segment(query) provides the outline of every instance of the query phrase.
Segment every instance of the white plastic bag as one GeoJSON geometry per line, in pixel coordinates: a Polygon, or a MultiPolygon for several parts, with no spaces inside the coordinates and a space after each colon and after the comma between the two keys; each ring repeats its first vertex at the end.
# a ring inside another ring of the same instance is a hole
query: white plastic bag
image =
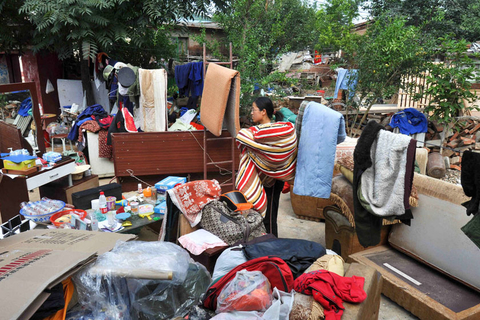
{"type": "Polygon", "coordinates": [[[55,90],[53,86],[53,85],[49,79],[47,79],[46,88],[46,94],[48,94],[54,91],[55,91],[55,90]]]}
{"type": "Polygon", "coordinates": [[[266,311],[271,304],[272,300],[271,287],[268,280],[261,271],[252,271],[242,270],[236,273],[236,277],[226,285],[220,293],[217,299],[217,304],[216,313],[219,313],[233,311],[266,311]]]}
{"type": "Polygon", "coordinates": [[[232,312],[227,312],[218,314],[209,320],[265,320],[261,315],[259,312],[253,311],[234,311],[232,312]]]}

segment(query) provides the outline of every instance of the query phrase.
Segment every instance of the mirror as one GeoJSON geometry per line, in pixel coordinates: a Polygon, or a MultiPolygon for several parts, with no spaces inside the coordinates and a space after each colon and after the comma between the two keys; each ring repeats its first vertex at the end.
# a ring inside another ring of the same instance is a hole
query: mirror
{"type": "Polygon", "coordinates": [[[33,149],[40,152],[39,157],[45,152],[44,132],[39,109],[38,98],[35,83],[33,82],[26,82],[24,83],[17,83],[0,85],[0,120],[16,126],[20,130],[23,137],[32,145],[33,149]],[[30,131],[33,137],[28,138],[30,131]],[[31,102],[30,112],[28,106],[31,102]]]}

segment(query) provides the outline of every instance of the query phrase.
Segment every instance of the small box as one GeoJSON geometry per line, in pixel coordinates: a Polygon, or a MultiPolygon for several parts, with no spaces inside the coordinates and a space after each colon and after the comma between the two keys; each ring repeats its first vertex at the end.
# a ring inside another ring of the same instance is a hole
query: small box
{"type": "Polygon", "coordinates": [[[155,184],[155,188],[157,189],[157,199],[158,201],[162,201],[166,200],[166,191],[173,188],[179,184],[183,184],[187,182],[187,177],[170,176],[166,178],[155,184]]]}
{"type": "Polygon", "coordinates": [[[42,157],[45,161],[50,162],[56,162],[61,160],[62,159],[62,155],[60,153],[56,152],[46,152],[48,153],[44,153],[42,157]]]}
{"type": "Polygon", "coordinates": [[[165,214],[167,209],[166,205],[166,201],[164,201],[162,202],[154,208],[154,213],[157,214],[165,214]]]}
{"type": "Polygon", "coordinates": [[[35,166],[36,165],[35,161],[36,157],[32,156],[21,155],[17,155],[15,156],[8,156],[3,158],[3,160],[4,168],[12,170],[27,170],[35,166]]]}

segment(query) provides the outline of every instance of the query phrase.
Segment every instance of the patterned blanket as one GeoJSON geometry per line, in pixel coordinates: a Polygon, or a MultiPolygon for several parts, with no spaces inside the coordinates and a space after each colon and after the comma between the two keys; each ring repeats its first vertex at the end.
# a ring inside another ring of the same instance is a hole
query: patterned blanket
{"type": "Polygon", "coordinates": [[[269,187],[273,185],[275,180],[287,181],[294,178],[297,154],[297,140],[294,126],[288,122],[276,122],[278,123],[265,124],[251,127],[247,129],[241,129],[236,137],[237,144],[241,151],[241,155],[239,169],[236,181],[236,188],[243,192],[249,202],[253,203],[255,209],[264,216],[266,211],[267,200],[265,191],[263,187],[269,187]]]}

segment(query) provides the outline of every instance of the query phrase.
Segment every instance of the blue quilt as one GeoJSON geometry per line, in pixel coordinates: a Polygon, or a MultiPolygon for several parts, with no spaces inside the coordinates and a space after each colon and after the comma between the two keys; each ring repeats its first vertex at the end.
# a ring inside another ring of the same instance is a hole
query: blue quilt
{"type": "Polygon", "coordinates": [[[336,145],[344,141],[346,137],[344,118],[342,114],[316,102],[310,102],[307,106],[303,115],[300,139],[298,149],[296,172],[293,192],[298,195],[322,198],[329,198],[330,196],[332,179],[336,149],[336,145]]]}

